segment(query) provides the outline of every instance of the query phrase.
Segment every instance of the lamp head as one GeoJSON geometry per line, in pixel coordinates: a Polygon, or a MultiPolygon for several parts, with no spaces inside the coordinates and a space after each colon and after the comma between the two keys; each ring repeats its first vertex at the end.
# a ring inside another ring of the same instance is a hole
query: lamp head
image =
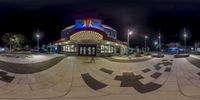
{"type": "Polygon", "coordinates": [[[149,36],[145,35],[145,39],[149,38],[147,37],[149,36]]]}
{"type": "Polygon", "coordinates": [[[132,35],[132,32],[131,31],[127,34],[132,35]]]}
{"type": "Polygon", "coordinates": [[[38,34],[35,36],[38,38],[41,36],[38,34]]]}
{"type": "Polygon", "coordinates": [[[187,37],[187,34],[184,34],[184,37],[187,37]]]}
{"type": "Polygon", "coordinates": [[[154,45],[157,45],[159,43],[156,41],[155,40],[154,45]]]}

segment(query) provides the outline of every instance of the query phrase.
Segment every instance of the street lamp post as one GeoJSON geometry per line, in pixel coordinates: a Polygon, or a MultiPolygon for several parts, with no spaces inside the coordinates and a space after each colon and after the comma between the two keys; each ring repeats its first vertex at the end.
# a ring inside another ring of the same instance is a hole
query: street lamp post
{"type": "Polygon", "coordinates": [[[159,30],[159,37],[158,35],[159,43],[159,53],[161,50],[161,40],[160,29],[159,30]]]}
{"type": "Polygon", "coordinates": [[[145,34],[145,52],[147,52],[147,47],[146,42],[148,38],[147,34],[146,36],[145,34]]]}
{"type": "Polygon", "coordinates": [[[154,41],[154,42],[155,47],[158,43],[157,41],[154,41]]]}
{"type": "Polygon", "coordinates": [[[52,52],[52,43],[50,43],[50,55],[52,52]]]}
{"type": "Polygon", "coordinates": [[[40,49],[39,45],[39,41],[40,35],[38,34],[36,35],[37,39],[37,49],[39,53],[39,47],[40,49]]]}
{"type": "Polygon", "coordinates": [[[154,41],[154,43],[156,51],[157,51],[157,47],[158,43],[157,41],[154,41]]]}
{"type": "Polygon", "coordinates": [[[184,42],[185,52],[186,50],[186,42],[187,34],[185,28],[184,29],[184,42]]]}
{"type": "Polygon", "coordinates": [[[129,38],[132,33],[132,32],[128,30],[127,39],[128,46],[128,50],[127,54],[129,55],[129,50],[130,46],[129,42],[129,38]]]}

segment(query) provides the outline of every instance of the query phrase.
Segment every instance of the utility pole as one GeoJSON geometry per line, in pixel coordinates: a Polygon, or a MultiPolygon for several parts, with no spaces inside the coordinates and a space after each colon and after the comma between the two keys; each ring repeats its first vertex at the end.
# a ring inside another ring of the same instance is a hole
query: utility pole
{"type": "Polygon", "coordinates": [[[159,43],[159,53],[161,50],[161,33],[159,28],[159,37],[158,35],[159,43]]]}
{"type": "Polygon", "coordinates": [[[185,52],[187,48],[186,47],[186,40],[187,36],[186,29],[184,26],[184,44],[185,52]]]}

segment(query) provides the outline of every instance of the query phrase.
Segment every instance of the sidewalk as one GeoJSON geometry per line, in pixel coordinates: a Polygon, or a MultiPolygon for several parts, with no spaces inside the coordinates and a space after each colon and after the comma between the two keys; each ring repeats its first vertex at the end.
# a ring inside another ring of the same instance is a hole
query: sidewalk
{"type": "Polygon", "coordinates": [[[107,57],[105,58],[111,61],[118,62],[135,62],[144,61],[152,59],[152,57],[151,56],[147,56],[137,57],[130,55],[129,57],[125,56],[117,56],[107,57]]]}

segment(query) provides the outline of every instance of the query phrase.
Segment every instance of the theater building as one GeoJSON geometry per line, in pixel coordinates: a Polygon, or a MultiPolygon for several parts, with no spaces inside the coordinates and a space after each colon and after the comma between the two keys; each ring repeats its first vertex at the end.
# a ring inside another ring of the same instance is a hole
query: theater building
{"type": "Polygon", "coordinates": [[[58,40],[53,43],[55,51],[59,53],[63,53],[67,55],[78,56],[105,56],[120,55],[127,54],[127,44],[128,43],[117,40],[117,31],[109,26],[107,25],[102,24],[102,20],[96,19],[82,19],[78,20],[75,20],[75,24],[65,28],[65,29],[62,30],[61,35],[61,39],[58,40]]]}

